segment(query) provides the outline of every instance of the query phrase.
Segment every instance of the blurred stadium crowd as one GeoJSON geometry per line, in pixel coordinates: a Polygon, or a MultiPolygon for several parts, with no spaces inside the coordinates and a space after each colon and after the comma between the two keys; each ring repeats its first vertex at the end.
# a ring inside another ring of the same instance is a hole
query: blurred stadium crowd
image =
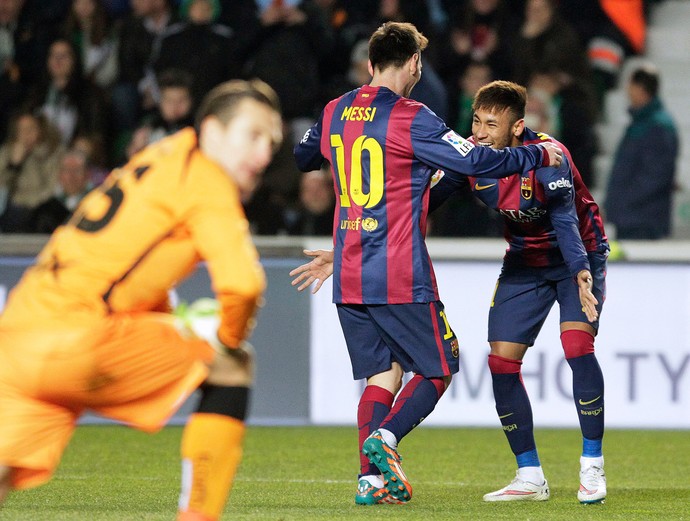
{"type": "MultiPolygon", "coordinates": [[[[412,21],[431,41],[424,55],[424,74],[411,96],[425,103],[463,137],[471,133],[471,101],[479,86],[494,79],[510,79],[528,87],[530,99],[525,123],[566,143],[586,183],[594,189],[593,159],[597,152],[594,125],[600,119],[605,92],[615,86],[625,59],[644,52],[646,17],[653,0],[276,0],[0,0],[0,231],[4,233],[49,233],[70,214],[82,196],[103,180],[106,173],[149,144],[192,123],[195,106],[210,88],[227,79],[258,77],[273,86],[282,100],[286,141],[267,170],[261,187],[245,206],[254,234],[331,235],[334,194],[328,173],[319,171],[301,174],[293,163],[292,148],[330,99],[367,82],[367,38],[385,20],[412,21]]],[[[500,226],[492,215],[469,196],[456,198],[433,216],[430,236],[500,236],[500,226]]]]}

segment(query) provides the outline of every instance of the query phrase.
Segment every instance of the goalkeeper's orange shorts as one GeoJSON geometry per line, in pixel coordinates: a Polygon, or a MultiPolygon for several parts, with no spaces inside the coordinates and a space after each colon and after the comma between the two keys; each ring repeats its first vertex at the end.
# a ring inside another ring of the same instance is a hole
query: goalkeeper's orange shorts
{"type": "Polygon", "coordinates": [[[12,467],[12,487],[27,488],[39,485],[50,479],[73,432],[78,418],[87,409],[105,417],[123,422],[133,427],[149,432],[159,430],[208,375],[207,365],[213,360],[213,349],[203,340],[184,338],[176,329],[171,316],[157,313],[134,314],[105,318],[95,327],[62,329],[37,327],[31,330],[0,329],[0,465],[12,467]]]}

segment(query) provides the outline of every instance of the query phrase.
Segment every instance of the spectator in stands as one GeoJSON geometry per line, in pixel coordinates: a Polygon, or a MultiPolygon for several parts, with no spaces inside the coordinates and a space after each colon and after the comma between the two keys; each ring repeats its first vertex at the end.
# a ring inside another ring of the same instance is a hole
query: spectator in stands
{"type": "Polygon", "coordinates": [[[31,8],[33,4],[20,0],[0,0],[0,142],[5,139],[11,115],[22,102],[28,88],[36,82],[40,75],[45,59],[46,50],[49,42],[55,35],[54,27],[42,23],[43,18],[36,15],[35,9],[31,8]]]}
{"type": "Polygon", "coordinates": [[[107,12],[101,0],[72,0],[70,12],[64,24],[65,35],[71,40],[80,53],[83,75],[102,88],[107,89],[114,83],[118,72],[117,41],[107,12]]]}
{"type": "Polygon", "coordinates": [[[239,78],[241,71],[241,64],[236,61],[237,55],[234,47],[233,32],[229,27],[214,22],[220,14],[220,5],[217,0],[185,0],[181,3],[180,12],[182,21],[171,26],[165,31],[160,43],[160,50],[155,55],[153,61],[154,70],[159,74],[173,67],[187,72],[193,77],[192,89],[194,98],[200,99],[217,84],[230,79],[239,78]]]}
{"type": "Polygon", "coordinates": [[[328,168],[303,173],[300,183],[299,200],[297,207],[288,211],[285,218],[287,229],[289,235],[317,236],[332,236],[334,219],[335,201],[332,178],[328,168]]]}
{"type": "Polygon", "coordinates": [[[153,109],[157,95],[155,91],[155,79],[151,63],[153,49],[159,44],[163,34],[168,27],[178,20],[172,6],[172,0],[131,0],[132,14],[122,22],[119,37],[118,66],[119,78],[111,90],[114,116],[114,128],[118,131],[130,131],[134,129],[145,111],[153,109]]]}
{"type": "Polygon", "coordinates": [[[280,98],[285,119],[292,128],[291,136],[299,141],[320,109],[317,105],[320,98],[321,80],[318,71],[319,62],[328,57],[333,45],[333,33],[321,9],[309,0],[300,1],[292,0],[258,0],[260,29],[252,45],[253,51],[249,59],[245,73],[250,77],[256,77],[263,80],[276,90],[280,98]]]}
{"type": "Polygon", "coordinates": [[[603,108],[604,97],[607,91],[617,85],[625,58],[643,53],[645,48],[646,24],[645,3],[651,3],[647,0],[579,0],[575,2],[560,2],[559,9],[563,17],[578,33],[587,51],[587,56],[593,77],[599,109],[603,108]]]}
{"type": "Polygon", "coordinates": [[[250,47],[260,29],[257,3],[253,0],[218,0],[220,7],[220,14],[215,22],[231,28],[233,33],[234,49],[237,55],[234,59],[237,63],[244,64],[252,50],[250,47]]]}
{"type": "Polygon", "coordinates": [[[679,147],[679,138],[675,123],[663,104],[659,94],[660,78],[658,70],[650,63],[644,63],[633,70],[627,82],[627,91],[632,119],[617,148],[606,194],[605,207],[605,218],[616,226],[616,238],[652,240],[664,238],[671,234],[672,216],[672,197],[679,147]]]}
{"type": "Polygon", "coordinates": [[[533,72],[542,64],[547,64],[567,73],[574,78],[578,78],[593,90],[591,76],[585,51],[577,33],[560,15],[557,6],[557,0],[527,0],[526,4],[524,21],[516,37],[510,42],[513,56],[512,80],[520,84],[527,86],[533,72]]]}
{"type": "Polygon", "coordinates": [[[93,188],[90,179],[87,158],[81,151],[70,149],[62,156],[58,173],[57,185],[54,194],[35,208],[30,217],[27,232],[32,233],[50,234],[60,225],[64,223],[69,218],[85,195],[93,188]]]}
{"type": "Polygon", "coordinates": [[[452,86],[462,76],[466,67],[472,62],[486,62],[494,72],[494,76],[505,78],[512,74],[511,55],[510,50],[518,30],[518,18],[513,14],[514,10],[505,4],[504,0],[469,0],[456,3],[450,11],[450,25],[446,44],[440,53],[439,70],[444,77],[448,78],[452,86]]]}
{"type": "Polygon", "coordinates": [[[111,169],[110,166],[103,141],[100,136],[85,134],[80,134],[74,138],[69,149],[82,153],[86,157],[87,167],[89,174],[89,180],[92,186],[96,187],[102,183],[111,169]]]}
{"type": "Polygon", "coordinates": [[[569,72],[544,64],[539,64],[533,72],[528,84],[529,106],[528,114],[533,118],[535,102],[543,104],[545,120],[537,121],[537,125],[545,122],[545,126],[530,126],[553,136],[567,146],[586,186],[591,189],[594,185],[593,161],[597,151],[597,142],[595,128],[597,116],[597,102],[589,85],[583,85],[580,79],[572,76],[569,72]]]}
{"type": "Polygon", "coordinates": [[[22,111],[12,120],[7,140],[0,148],[0,231],[7,233],[20,233],[26,231],[31,211],[39,204],[52,195],[57,181],[57,172],[62,150],[58,133],[43,116],[22,111]]]}
{"type": "Polygon", "coordinates": [[[106,136],[108,128],[110,115],[103,91],[90,81],[82,76],[79,56],[71,42],[64,38],[59,38],[50,45],[44,78],[29,92],[25,105],[26,109],[42,113],[60,132],[61,140],[64,145],[68,145],[77,133],[88,133],[106,136]]]}
{"type": "Polygon", "coordinates": [[[144,118],[141,125],[135,130],[127,147],[126,154],[128,159],[148,145],[176,132],[184,127],[192,125],[195,104],[192,92],[193,77],[186,71],[175,69],[169,69],[161,73],[158,79],[158,86],[160,93],[160,100],[156,112],[144,118]]]}

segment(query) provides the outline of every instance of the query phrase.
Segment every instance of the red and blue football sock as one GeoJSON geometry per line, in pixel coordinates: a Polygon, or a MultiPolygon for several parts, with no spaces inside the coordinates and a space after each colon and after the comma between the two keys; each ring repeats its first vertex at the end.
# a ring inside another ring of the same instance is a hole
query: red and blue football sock
{"type": "Polygon", "coordinates": [[[369,460],[361,451],[364,440],[374,431],[378,428],[383,420],[389,413],[393,403],[394,397],[393,393],[381,387],[374,385],[368,385],[364,390],[360,398],[357,415],[359,434],[360,477],[366,475],[377,475],[380,473],[378,468],[373,464],[369,460]]]}
{"type": "Polygon", "coordinates": [[[391,432],[398,442],[432,412],[445,390],[445,384],[443,378],[425,378],[417,373],[402,389],[390,412],[380,425],[380,429],[385,429],[391,432]]]}
{"type": "Polygon", "coordinates": [[[566,359],[572,370],[573,378],[573,396],[583,437],[583,457],[602,457],[602,442],[604,431],[604,381],[602,372],[594,352],[594,338],[589,332],[578,330],[567,330],[560,335],[566,359]]]}
{"type": "Polygon", "coordinates": [[[521,360],[510,359],[491,354],[488,358],[488,363],[492,377],[493,387],[497,413],[512,451],[516,457],[518,467],[539,467],[540,463],[534,438],[533,427],[533,417],[530,401],[521,376],[521,360]]]}

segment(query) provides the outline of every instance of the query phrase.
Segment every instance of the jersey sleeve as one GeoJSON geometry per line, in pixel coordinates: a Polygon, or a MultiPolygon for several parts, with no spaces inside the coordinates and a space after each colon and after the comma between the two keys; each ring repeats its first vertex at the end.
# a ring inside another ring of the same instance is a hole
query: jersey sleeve
{"type": "Polygon", "coordinates": [[[578,218],[575,203],[575,189],[572,174],[568,160],[564,157],[563,162],[558,169],[549,167],[538,169],[537,177],[543,188],[548,201],[547,205],[551,222],[555,232],[560,250],[571,274],[574,278],[582,269],[590,270],[588,257],[580,235],[578,218]]]}
{"type": "Polygon", "coordinates": [[[317,122],[309,129],[306,132],[298,144],[294,147],[293,151],[296,161],[298,167],[301,171],[306,172],[320,169],[324,160],[320,146],[322,132],[323,116],[323,111],[317,122]]]}
{"type": "Polygon", "coordinates": [[[499,150],[481,146],[476,146],[456,133],[426,107],[422,106],[415,117],[411,126],[411,137],[415,156],[421,161],[437,169],[443,170],[448,175],[454,177],[472,176],[476,177],[495,178],[507,177],[516,173],[526,173],[542,165],[544,158],[544,149],[539,145],[533,144],[499,150]]]}
{"type": "Polygon", "coordinates": [[[430,185],[429,206],[429,213],[433,212],[447,200],[452,195],[460,191],[469,189],[469,178],[465,176],[447,176],[443,170],[437,170],[432,176],[430,185]]]}
{"type": "Polygon", "coordinates": [[[207,263],[213,290],[221,306],[221,319],[217,337],[223,344],[235,348],[251,333],[255,314],[260,303],[265,286],[265,277],[258,253],[251,239],[248,223],[240,202],[239,191],[223,173],[203,171],[193,166],[189,181],[190,190],[196,192],[196,196],[189,198],[195,202],[187,210],[186,220],[200,256],[207,263]]]}

